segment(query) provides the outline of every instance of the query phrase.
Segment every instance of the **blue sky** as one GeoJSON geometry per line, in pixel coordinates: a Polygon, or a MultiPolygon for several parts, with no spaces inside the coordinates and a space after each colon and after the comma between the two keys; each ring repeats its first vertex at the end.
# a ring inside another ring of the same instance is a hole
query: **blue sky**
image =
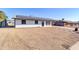
{"type": "Polygon", "coordinates": [[[65,20],[67,20],[72,21],[70,20],[75,21],[79,21],[79,8],[0,8],[0,10],[5,12],[9,19],[10,19],[16,15],[23,15],[30,16],[43,17],[47,18],[60,19],[65,18],[65,20]]]}

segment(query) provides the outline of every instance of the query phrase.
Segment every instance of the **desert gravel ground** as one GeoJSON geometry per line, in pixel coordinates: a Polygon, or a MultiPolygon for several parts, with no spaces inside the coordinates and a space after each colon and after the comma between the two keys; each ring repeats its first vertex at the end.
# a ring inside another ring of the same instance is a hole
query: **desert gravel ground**
{"type": "Polygon", "coordinates": [[[70,29],[63,28],[57,27],[40,27],[42,28],[39,27],[37,28],[0,28],[0,49],[3,50],[65,50],[70,48],[68,47],[70,47],[75,44],[75,43],[79,41],[79,34],[77,33],[76,33],[70,29]]]}

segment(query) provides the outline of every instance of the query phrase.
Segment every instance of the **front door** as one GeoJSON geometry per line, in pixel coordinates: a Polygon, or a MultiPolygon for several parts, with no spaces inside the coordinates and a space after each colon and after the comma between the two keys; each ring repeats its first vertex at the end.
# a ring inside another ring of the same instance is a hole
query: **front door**
{"type": "Polygon", "coordinates": [[[42,26],[44,26],[44,20],[42,23],[42,26]]]}

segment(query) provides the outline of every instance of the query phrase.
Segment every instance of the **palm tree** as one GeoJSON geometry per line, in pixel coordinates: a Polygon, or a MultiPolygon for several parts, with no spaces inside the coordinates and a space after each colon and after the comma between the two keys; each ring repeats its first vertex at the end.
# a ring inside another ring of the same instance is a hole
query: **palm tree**
{"type": "Polygon", "coordinates": [[[5,26],[6,24],[6,19],[8,18],[3,11],[0,11],[0,26],[1,26],[3,21],[5,21],[5,26]]]}

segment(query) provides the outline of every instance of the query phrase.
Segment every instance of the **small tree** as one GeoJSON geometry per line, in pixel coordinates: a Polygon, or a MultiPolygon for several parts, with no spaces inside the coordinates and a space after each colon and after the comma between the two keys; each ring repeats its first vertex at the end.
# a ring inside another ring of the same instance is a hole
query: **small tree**
{"type": "Polygon", "coordinates": [[[64,21],[64,18],[62,18],[62,21],[64,21]]]}
{"type": "Polygon", "coordinates": [[[6,24],[6,19],[8,18],[3,11],[0,11],[0,26],[4,20],[5,22],[5,26],[6,24]]]}
{"type": "Polygon", "coordinates": [[[0,22],[4,21],[6,18],[6,16],[4,12],[2,11],[0,11],[0,22]]]}

